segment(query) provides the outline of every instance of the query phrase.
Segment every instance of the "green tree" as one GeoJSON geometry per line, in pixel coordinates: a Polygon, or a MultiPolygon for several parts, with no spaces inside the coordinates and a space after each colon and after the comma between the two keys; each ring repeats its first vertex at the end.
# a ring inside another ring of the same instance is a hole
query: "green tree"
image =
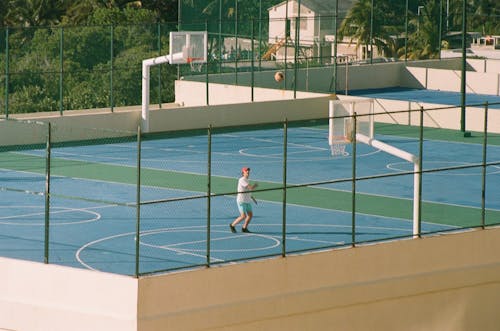
{"type": "MultiPolygon", "coordinates": [[[[409,23],[414,32],[409,35],[408,42],[408,49],[407,58],[411,60],[439,58],[440,44],[441,39],[439,33],[439,22],[444,22],[440,19],[442,0],[427,0],[420,8],[418,15],[411,19],[409,23]]],[[[404,49],[400,49],[399,53],[402,58],[404,55],[404,49]]]]}
{"type": "Polygon", "coordinates": [[[498,0],[479,0],[474,2],[469,10],[471,13],[470,21],[470,25],[474,31],[478,31],[485,35],[500,34],[500,4],[498,0]]]}
{"type": "Polygon", "coordinates": [[[118,10],[122,10],[128,8],[134,9],[138,9],[142,7],[142,1],[129,1],[123,0],[119,1],[111,0],[82,0],[80,1],[74,1],[67,9],[64,18],[64,24],[70,24],[77,25],[79,24],[88,23],[88,20],[93,17],[95,12],[100,9],[118,10]]]}
{"type": "Polygon", "coordinates": [[[357,47],[364,45],[368,50],[370,45],[377,47],[377,49],[388,56],[392,56],[395,51],[395,38],[401,29],[401,26],[388,24],[388,17],[398,17],[396,8],[389,10],[390,6],[386,3],[382,1],[360,0],[352,7],[341,24],[338,33],[338,37],[341,41],[343,37],[348,37],[351,42],[355,42],[357,47]],[[373,4],[373,15],[372,12],[372,2],[373,4]],[[373,23],[371,22],[373,16],[373,23]]]}
{"type": "MultiPolygon", "coordinates": [[[[142,59],[158,55],[158,47],[157,24],[146,24],[155,20],[153,12],[145,9],[135,9],[127,7],[121,10],[116,8],[97,8],[87,20],[93,25],[82,27],[75,26],[29,29],[31,34],[24,34],[25,28],[11,34],[9,38],[10,43],[16,47],[10,49],[11,60],[9,82],[9,107],[11,113],[59,110],[60,102],[61,54],[64,66],[63,85],[63,109],[79,109],[109,107],[112,99],[115,105],[140,104],[141,76],[142,59]],[[113,78],[113,96],[110,90],[112,76],[113,78]],[[60,47],[62,42],[63,47],[62,54],[60,47]]],[[[173,83],[176,72],[173,68],[162,68],[162,75],[171,75],[165,78],[162,101],[167,102],[164,95],[172,97],[173,83]]],[[[167,48],[166,36],[161,39],[165,51],[167,48]]]]}
{"type": "Polygon", "coordinates": [[[150,10],[155,13],[154,14],[158,21],[163,22],[176,22],[178,18],[178,0],[146,0],[142,2],[142,8],[150,10]]]}
{"type": "Polygon", "coordinates": [[[8,7],[8,2],[6,1],[0,1],[0,26],[6,26],[8,25],[6,19],[8,7]]]}
{"type": "Polygon", "coordinates": [[[37,26],[50,26],[59,24],[61,22],[61,18],[66,9],[67,5],[64,0],[11,0],[6,3],[6,10],[5,15],[3,18],[5,25],[14,26],[30,27],[37,26]]]}

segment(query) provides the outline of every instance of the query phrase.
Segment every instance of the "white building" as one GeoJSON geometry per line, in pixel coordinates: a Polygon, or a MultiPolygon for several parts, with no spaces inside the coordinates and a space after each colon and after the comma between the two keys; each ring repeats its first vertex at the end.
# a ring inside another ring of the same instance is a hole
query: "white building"
{"type": "MultiPolygon", "coordinates": [[[[476,32],[468,32],[468,35],[471,40],[470,48],[468,45],[466,52],[468,57],[474,57],[490,59],[500,59],[500,35],[492,35],[484,36],[480,33],[476,32]]],[[[461,33],[456,33],[458,41],[454,43],[450,49],[441,49],[441,58],[462,57],[462,49],[457,47],[461,44],[461,33]]]]}
{"type": "MultiPolygon", "coordinates": [[[[268,59],[274,58],[283,61],[286,57],[288,62],[293,62],[295,51],[295,42],[298,38],[300,55],[301,56],[313,57],[318,56],[324,57],[331,53],[331,43],[324,38],[328,35],[334,35],[335,31],[335,0],[286,0],[268,9],[269,15],[269,41],[270,48],[263,58],[268,59]],[[297,25],[299,26],[298,32],[297,25]]],[[[352,6],[356,0],[338,0],[338,20],[337,24],[340,25],[340,21],[352,6]]]]}

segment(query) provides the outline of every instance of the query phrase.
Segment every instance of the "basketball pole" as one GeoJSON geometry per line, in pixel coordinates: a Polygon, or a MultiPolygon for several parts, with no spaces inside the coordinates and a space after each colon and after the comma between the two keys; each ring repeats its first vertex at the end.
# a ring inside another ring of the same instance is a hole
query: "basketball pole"
{"type": "Polygon", "coordinates": [[[383,142],[366,136],[360,133],[356,133],[356,140],[370,146],[402,159],[411,163],[414,165],[414,186],[413,209],[413,234],[416,238],[419,234],[419,223],[421,208],[420,209],[421,175],[421,167],[420,158],[415,155],[383,142]]]}
{"type": "Polygon", "coordinates": [[[149,87],[150,81],[149,77],[150,71],[150,66],[145,62],[148,60],[144,60],[142,67],[142,97],[141,108],[142,124],[142,128],[143,132],[149,132],[149,113],[148,109],[149,101],[149,87]]]}
{"type": "Polygon", "coordinates": [[[142,127],[142,132],[146,133],[149,132],[149,106],[150,98],[149,94],[150,86],[150,67],[154,65],[166,63],[171,63],[171,59],[170,54],[162,56],[143,60],[142,65],[142,98],[141,105],[142,127]]]}

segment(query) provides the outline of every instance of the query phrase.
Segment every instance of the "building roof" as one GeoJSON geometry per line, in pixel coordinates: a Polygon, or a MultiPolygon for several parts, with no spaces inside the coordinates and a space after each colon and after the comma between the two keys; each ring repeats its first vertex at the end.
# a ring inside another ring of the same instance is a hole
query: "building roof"
{"type": "MultiPolygon", "coordinates": [[[[300,0],[300,4],[310,9],[316,13],[322,15],[333,15],[335,12],[335,0],[300,0]]],[[[347,13],[357,0],[338,0],[338,13],[347,13]]],[[[287,1],[286,0],[277,4],[270,8],[271,9],[275,7],[286,5],[287,1]]],[[[298,2],[298,0],[288,0],[288,2],[298,2]]]]}

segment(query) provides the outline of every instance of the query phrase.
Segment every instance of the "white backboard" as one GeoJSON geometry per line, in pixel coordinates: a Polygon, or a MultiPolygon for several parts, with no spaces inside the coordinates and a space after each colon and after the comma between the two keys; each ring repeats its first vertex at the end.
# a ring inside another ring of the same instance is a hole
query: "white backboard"
{"type": "Polygon", "coordinates": [[[175,32],[170,32],[170,63],[173,64],[198,63],[207,63],[207,43],[208,37],[207,31],[177,31],[175,32]]]}

